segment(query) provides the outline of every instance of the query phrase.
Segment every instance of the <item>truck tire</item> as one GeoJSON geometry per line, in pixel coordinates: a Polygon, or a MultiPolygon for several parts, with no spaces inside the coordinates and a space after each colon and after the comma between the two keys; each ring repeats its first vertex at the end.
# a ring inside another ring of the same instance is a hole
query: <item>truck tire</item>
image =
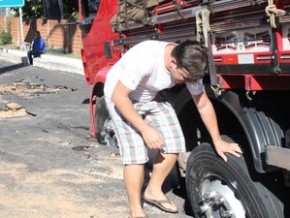
{"type": "Polygon", "coordinates": [[[260,182],[252,180],[246,164],[243,157],[238,158],[232,155],[228,155],[228,161],[224,162],[215,152],[209,143],[203,143],[194,149],[188,159],[186,173],[186,186],[188,198],[195,218],[201,217],[212,218],[223,217],[246,218],[283,218],[283,204],[280,204],[279,200],[260,182]]]}
{"type": "Polygon", "coordinates": [[[96,102],[95,111],[95,118],[96,136],[97,140],[100,144],[105,145],[116,148],[118,148],[118,145],[114,130],[113,129],[113,125],[109,114],[106,105],[104,97],[102,97],[96,102]]]}

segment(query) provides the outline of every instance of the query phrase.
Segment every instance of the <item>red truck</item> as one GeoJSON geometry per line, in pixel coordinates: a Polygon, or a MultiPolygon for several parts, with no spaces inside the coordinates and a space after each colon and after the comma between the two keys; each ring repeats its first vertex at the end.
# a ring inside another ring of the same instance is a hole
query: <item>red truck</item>
{"type": "MultiPolygon", "coordinates": [[[[195,217],[250,218],[263,218],[290,217],[289,189],[290,183],[290,16],[290,0],[149,0],[79,0],[79,26],[82,31],[83,48],[81,53],[86,81],[92,88],[90,100],[91,131],[96,136],[99,143],[117,147],[118,146],[106,107],[102,97],[104,84],[108,70],[126,51],[139,42],[150,39],[177,42],[184,40],[197,40],[202,42],[208,47],[209,61],[209,73],[204,80],[207,92],[216,110],[221,132],[226,139],[240,144],[244,152],[242,159],[230,155],[227,163],[217,156],[213,148],[209,135],[202,123],[190,95],[184,86],[179,85],[166,91],[166,96],[176,111],[186,139],[187,152],[179,156],[178,167],[181,177],[185,177],[187,196],[195,217]]],[[[60,0],[44,0],[47,17],[61,19],[64,3],[60,0]]]]}

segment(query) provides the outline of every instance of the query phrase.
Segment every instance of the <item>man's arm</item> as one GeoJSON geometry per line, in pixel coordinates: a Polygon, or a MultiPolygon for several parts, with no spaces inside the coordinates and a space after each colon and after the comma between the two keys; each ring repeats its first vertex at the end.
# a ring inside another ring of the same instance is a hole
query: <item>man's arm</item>
{"type": "Polygon", "coordinates": [[[164,145],[164,141],[163,137],[158,131],[147,124],[137,112],[134,107],[130,99],[129,98],[129,93],[133,90],[131,90],[124,85],[119,81],[116,86],[113,93],[112,98],[112,100],[118,109],[125,119],[135,127],[141,134],[147,146],[152,149],[160,149],[164,145]]]}
{"type": "Polygon", "coordinates": [[[225,161],[227,161],[227,157],[226,157],[225,153],[230,153],[238,157],[239,157],[242,152],[238,144],[234,143],[229,143],[221,139],[220,133],[218,127],[216,115],[213,106],[204,90],[200,95],[196,96],[192,96],[195,103],[203,121],[213,141],[215,148],[217,152],[224,160],[225,161]]]}

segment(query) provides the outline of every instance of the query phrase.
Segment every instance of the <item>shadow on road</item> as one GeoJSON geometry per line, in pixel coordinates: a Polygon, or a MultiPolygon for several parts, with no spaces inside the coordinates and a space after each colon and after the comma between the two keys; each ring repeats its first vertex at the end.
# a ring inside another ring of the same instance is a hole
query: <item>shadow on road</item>
{"type": "Polygon", "coordinates": [[[25,67],[26,66],[22,63],[18,64],[13,65],[0,68],[0,74],[2,74],[10,71],[17,70],[17,69],[25,67]]]}
{"type": "MultiPolygon", "coordinates": [[[[188,202],[186,190],[185,180],[186,179],[181,176],[177,167],[175,166],[170,173],[166,179],[163,185],[162,189],[164,193],[168,193],[171,192],[176,196],[177,196],[184,201],[183,205],[180,205],[183,207],[185,215],[192,216],[193,218],[193,213],[189,202],[188,202]]],[[[150,161],[145,164],[145,177],[142,192],[144,192],[148,183],[150,178],[150,174],[152,171],[153,163],[157,154],[157,151],[148,149],[149,160],[150,161]]]]}
{"type": "Polygon", "coordinates": [[[83,100],[82,103],[83,104],[89,104],[90,102],[89,98],[87,98],[83,100]]]}

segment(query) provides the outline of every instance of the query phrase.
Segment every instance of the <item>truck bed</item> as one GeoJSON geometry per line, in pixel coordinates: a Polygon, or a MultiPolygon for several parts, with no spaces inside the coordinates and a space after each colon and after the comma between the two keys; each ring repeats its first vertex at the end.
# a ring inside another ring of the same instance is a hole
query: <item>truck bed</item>
{"type": "MultiPolygon", "coordinates": [[[[178,7],[172,1],[155,7],[149,23],[147,25],[141,22],[135,21],[124,23],[120,23],[118,27],[120,35],[119,39],[115,40],[114,44],[130,47],[139,42],[149,39],[177,42],[185,40],[193,40],[197,39],[197,17],[202,10],[208,10],[210,15],[208,21],[209,28],[208,33],[210,39],[208,47],[211,49],[212,58],[215,68],[214,77],[216,76],[220,87],[224,89],[231,88],[243,88],[249,90],[282,89],[290,89],[290,16],[288,12],[290,9],[290,1],[277,1],[277,8],[283,9],[287,12],[284,16],[276,17],[275,22],[276,28],[271,24],[265,10],[268,5],[268,1],[262,0],[226,0],[216,1],[209,3],[201,3],[197,0],[186,0],[182,7],[178,7]]],[[[207,24],[201,23],[200,27],[207,24]]]]}

